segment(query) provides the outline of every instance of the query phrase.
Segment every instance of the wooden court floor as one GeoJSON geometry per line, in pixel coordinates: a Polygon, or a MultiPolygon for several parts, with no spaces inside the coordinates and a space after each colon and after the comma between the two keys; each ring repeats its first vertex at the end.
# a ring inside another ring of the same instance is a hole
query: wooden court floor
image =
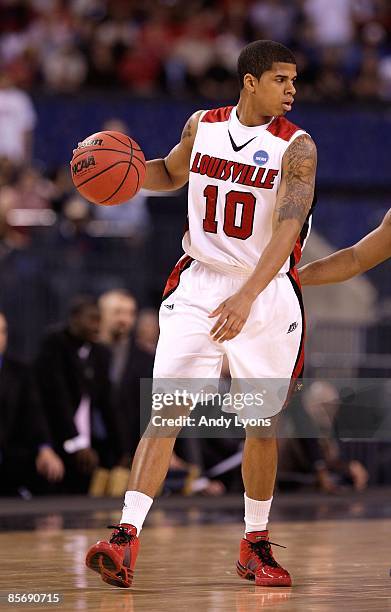
{"type": "Polygon", "coordinates": [[[232,612],[254,612],[260,610],[309,611],[325,611],[339,609],[343,606],[354,612],[391,610],[391,520],[369,520],[274,523],[271,530],[272,541],[287,545],[287,549],[275,548],[275,557],[291,571],[294,581],[293,588],[261,588],[241,579],[234,573],[237,550],[242,531],[241,524],[173,526],[155,526],[144,529],[133,590],[123,590],[104,584],[97,575],[84,567],[84,556],[89,545],[111,532],[105,529],[65,530],[52,524],[50,529],[21,532],[4,532],[0,534],[1,571],[0,576],[1,608],[8,610],[88,610],[126,612],[151,611],[232,612]],[[7,592],[60,593],[63,601],[59,604],[13,606],[5,601],[4,596],[7,592]]]}

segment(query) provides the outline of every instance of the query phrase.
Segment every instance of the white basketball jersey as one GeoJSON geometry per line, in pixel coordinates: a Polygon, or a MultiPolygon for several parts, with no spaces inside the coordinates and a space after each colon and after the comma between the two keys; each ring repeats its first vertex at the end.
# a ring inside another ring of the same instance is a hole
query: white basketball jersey
{"type": "MultiPolygon", "coordinates": [[[[204,263],[217,270],[234,274],[251,273],[272,236],[272,219],[281,178],[282,158],[287,148],[294,139],[305,132],[281,116],[274,118],[267,124],[250,128],[239,123],[235,107],[230,106],[204,112],[201,116],[191,156],[188,198],[188,228],[183,239],[183,250],[191,257],[204,263]]],[[[280,272],[286,272],[299,261],[304,237],[302,232],[293,254],[286,262],[280,272]]]]}

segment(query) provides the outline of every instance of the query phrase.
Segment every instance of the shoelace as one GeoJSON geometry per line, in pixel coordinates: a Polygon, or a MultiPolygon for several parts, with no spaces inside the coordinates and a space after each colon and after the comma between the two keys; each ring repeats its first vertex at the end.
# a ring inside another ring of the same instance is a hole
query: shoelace
{"type": "Polygon", "coordinates": [[[250,542],[251,549],[262,562],[271,567],[280,567],[280,566],[273,557],[271,549],[271,545],[286,548],[285,546],[265,540],[260,540],[255,543],[250,542]]]}
{"type": "Polygon", "coordinates": [[[133,535],[129,534],[128,529],[119,525],[110,525],[106,527],[111,529],[115,529],[116,531],[110,538],[109,542],[119,545],[125,544],[130,542],[134,539],[133,535]]]}

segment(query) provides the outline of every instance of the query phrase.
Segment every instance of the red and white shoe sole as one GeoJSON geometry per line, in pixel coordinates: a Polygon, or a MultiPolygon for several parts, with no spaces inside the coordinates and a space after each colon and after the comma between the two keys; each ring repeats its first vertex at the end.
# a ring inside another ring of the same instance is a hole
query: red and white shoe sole
{"type": "Polygon", "coordinates": [[[244,566],[238,560],[236,566],[238,575],[242,578],[251,581],[255,581],[256,586],[273,587],[275,586],[280,587],[288,587],[292,586],[292,581],[290,576],[272,580],[265,578],[256,578],[255,573],[244,566]]]}
{"type": "Polygon", "coordinates": [[[103,581],[114,586],[122,588],[128,588],[132,585],[133,573],[129,570],[117,565],[109,555],[103,552],[96,552],[87,555],[86,562],[87,567],[96,572],[99,573],[103,581]]]}

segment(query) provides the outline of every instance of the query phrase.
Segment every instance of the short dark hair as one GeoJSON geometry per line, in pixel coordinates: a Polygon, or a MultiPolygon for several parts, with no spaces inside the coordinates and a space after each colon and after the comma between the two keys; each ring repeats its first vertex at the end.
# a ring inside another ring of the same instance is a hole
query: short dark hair
{"type": "Polygon", "coordinates": [[[269,40],[258,40],[245,46],[241,52],[238,59],[238,75],[241,90],[244,84],[244,77],[248,72],[259,80],[264,71],[271,70],[273,62],[281,62],[285,63],[296,64],[296,60],[294,54],[286,47],[280,43],[269,40]]]}

